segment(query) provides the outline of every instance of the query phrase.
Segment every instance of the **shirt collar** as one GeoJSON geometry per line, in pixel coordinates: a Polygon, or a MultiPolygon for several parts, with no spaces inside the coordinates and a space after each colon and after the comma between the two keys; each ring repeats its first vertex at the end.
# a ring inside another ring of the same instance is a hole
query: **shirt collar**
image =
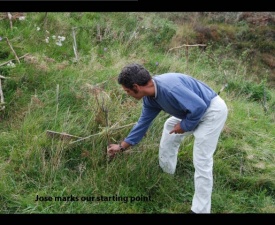
{"type": "Polygon", "coordinates": [[[157,96],[157,86],[155,81],[154,80],[153,78],[152,80],[154,84],[155,91],[155,95],[154,98],[158,97],[157,96]]]}

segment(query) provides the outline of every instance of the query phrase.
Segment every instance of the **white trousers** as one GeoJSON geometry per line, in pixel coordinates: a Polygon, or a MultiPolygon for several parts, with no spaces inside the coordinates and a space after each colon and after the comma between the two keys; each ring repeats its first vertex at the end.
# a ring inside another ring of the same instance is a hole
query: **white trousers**
{"type": "Polygon", "coordinates": [[[163,171],[170,174],[174,174],[176,169],[178,152],[180,145],[186,136],[193,134],[195,139],[193,149],[193,164],[195,169],[194,180],[194,186],[195,190],[192,202],[191,210],[196,213],[210,213],[211,209],[211,199],[213,184],[213,155],[216,149],[219,137],[228,115],[228,110],[224,100],[217,95],[211,102],[210,105],[195,130],[190,132],[186,132],[182,134],[168,134],[173,129],[175,124],[179,123],[182,120],[172,116],[167,119],[165,123],[160,143],[159,152],[159,164],[163,171]]]}

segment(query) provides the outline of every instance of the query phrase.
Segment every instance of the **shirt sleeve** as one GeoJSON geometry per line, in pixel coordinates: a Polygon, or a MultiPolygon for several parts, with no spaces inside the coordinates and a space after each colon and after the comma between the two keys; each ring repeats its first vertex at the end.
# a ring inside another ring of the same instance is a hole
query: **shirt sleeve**
{"type": "Polygon", "coordinates": [[[143,103],[143,105],[141,115],[137,123],[132,129],[129,134],[124,140],[126,142],[130,144],[131,145],[135,145],[139,143],[143,137],[150,126],[155,117],[158,115],[161,110],[161,109],[147,105],[143,103]]]}
{"type": "Polygon", "coordinates": [[[190,131],[194,130],[200,121],[200,120],[204,114],[207,109],[207,106],[203,99],[201,98],[196,94],[187,88],[179,85],[175,87],[171,93],[173,97],[177,103],[180,111],[181,109],[186,115],[185,119],[182,120],[180,124],[181,128],[185,131],[190,131]]]}

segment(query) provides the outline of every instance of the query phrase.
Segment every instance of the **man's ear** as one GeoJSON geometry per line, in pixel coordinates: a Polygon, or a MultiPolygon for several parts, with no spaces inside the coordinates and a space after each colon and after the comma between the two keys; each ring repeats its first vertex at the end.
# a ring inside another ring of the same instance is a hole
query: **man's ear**
{"type": "Polygon", "coordinates": [[[139,90],[139,85],[135,84],[133,84],[133,90],[139,90]]]}
{"type": "Polygon", "coordinates": [[[135,92],[133,93],[137,93],[141,90],[140,89],[139,85],[135,84],[133,84],[133,88],[131,89],[135,92]]]}

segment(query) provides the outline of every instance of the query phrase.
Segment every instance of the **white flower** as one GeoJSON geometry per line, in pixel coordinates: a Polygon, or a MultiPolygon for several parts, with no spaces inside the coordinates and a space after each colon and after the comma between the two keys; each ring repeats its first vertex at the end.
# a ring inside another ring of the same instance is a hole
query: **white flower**
{"type": "Polygon", "coordinates": [[[10,67],[14,68],[15,66],[15,64],[11,61],[6,65],[9,67],[10,67]]]}
{"type": "Polygon", "coordinates": [[[48,43],[49,43],[49,37],[46,37],[45,42],[48,43]]]}
{"type": "Polygon", "coordinates": [[[64,41],[65,39],[65,37],[63,36],[58,36],[59,41],[64,41]]]}
{"type": "Polygon", "coordinates": [[[54,39],[56,39],[56,36],[54,35],[51,37],[54,39]]]}
{"type": "Polygon", "coordinates": [[[38,32],[40,29],[40,27],[35,28],[37,29],[38,32]]]}
{"type": "Polygon", "coordinates": [[[58,42],[57,40],[56,45],[61,46],[62,46],[62,44],[59,40],[58,42]]]}
{"type": "Polygon", "coordinates": [[[25,16],[20,16],[19,18],[20,22],[21,20],[25,20],[25,16]]]}

